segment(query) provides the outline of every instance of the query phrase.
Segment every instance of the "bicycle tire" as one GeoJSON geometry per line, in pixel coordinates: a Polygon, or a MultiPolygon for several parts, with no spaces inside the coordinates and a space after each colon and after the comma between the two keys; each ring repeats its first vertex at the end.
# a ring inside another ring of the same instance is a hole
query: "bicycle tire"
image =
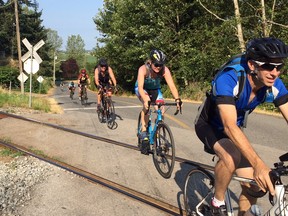
{"type": "Polygon", "coordinates": [[[102,106],[99,110],[97,110],[98,119],[100,123],[103,123],[104,121],[104,111],[102,106]]]}
{"type": "Polygon", "coordinates": [[[82,89],[81,101],[82,105],[88,104],[87,103],[87,92],[85,86],[83,86],[82,89]]]}
{"type": "Polygon", "coordinates": [[[138,144],[138,148],[140,146],[141,142],[140,135],[142,127],[141,118],[141,112],[140,112],[138,117],[137,132],[138,144]]]}
{"type": "Polygon", "coordinates": [[[153,149],[153,161],[156,168],[160,175],[165,178],[170,178],[174,168],[175,162],[175,145],[173,136],[171,130],[168,125],[163,122],[160,122],[157,127],[156,132],[155,130],[153,149]]]}
{"type": "Polygon", "coordinates": [[[106,114],[106,119],[107,127],[111,129],[112,129],[115,123],[115,118],[116,118],[114,105],[112,100],[109,98],[107,98],[106,101],[107,105],[106,114]]]}
{"type": "Polygon", "coordinates": [[[71,89],[70,92],[70,97],[72,101],[73,99],[73,97],[74,93],[71,89]]]}
{"type": "Polygon", "coordinates": [[[209,209],[210,202],[214,193],[214,178],[210,172],[200,168],[193,168],[187,175],[185,179],[184,190],[184,204],[187,215],[201,215],[201,214],[207,216],[211,215],[210,208],[209,209]],[[198,214],[196,207],[202,201],[204,202],[199,206],[198,210],[202,213],[198,214]]]}

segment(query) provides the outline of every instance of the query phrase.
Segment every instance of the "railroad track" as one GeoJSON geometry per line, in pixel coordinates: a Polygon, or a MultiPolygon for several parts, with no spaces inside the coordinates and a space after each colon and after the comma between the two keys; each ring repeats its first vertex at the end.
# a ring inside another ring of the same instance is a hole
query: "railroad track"
{"type": "MultiPolygon", "coordinates": [[[[24,147],[16,144],[0,140],[0,144],[4,146],[24,153],[44,161],[61,168],[76,174],[84,178],[93,183],[96,183],[111,189],[115,191],[125,195],[133,199],[149,205],[154,207],[164,212],[174,215],[186,215],[186,211],[178,207],[172,205],[168,203],[154,198],[132,189],[96,175],[84,170],[45,156],[39,155],[24,147]]],[[[139,151],[135,145],[125,143],[102,137],[74,130],[57,125],[39,121],[37,120],[16,115],[0,112],[0,119],[9,117],[42,125],[78,135],[97,140],[101,141],[115,145],[139,151]]],[[[182,158],[176,157],[176,161],[181,163],[185,163],[194,166],[198,166],[202,167],[206,169],[213,170],[213,167],[203,164],[192,161],[182,158]]]]}

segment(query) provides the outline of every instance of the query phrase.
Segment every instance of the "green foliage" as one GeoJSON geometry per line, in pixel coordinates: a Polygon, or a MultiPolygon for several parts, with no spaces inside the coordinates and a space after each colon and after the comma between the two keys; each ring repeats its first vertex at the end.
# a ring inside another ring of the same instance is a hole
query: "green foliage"
{"type": "MultiPolygon", "coordinates": [[[[13,111],[13,107],[18,107],[29,108],[29,95],[25,94],[26,95],[19,94],[21,93],[15,92],[9,93],[5,91],[0,89],[0,107],[10,107],[13,111]]],[[[48,101],[44,98],[32,96],[32,109],[45,111],[46,112],[50,112],[50,105],[48,101]]]]}
{"type": "Polygon", "coordinates": [[[17,69],[9,67],[6,67],[0,66],[0,86],[2,86],[6,88],[9,88],[11,82],[11,87],[14,88],[18,88],[20,83],[19,84],[19,80],[17,78],[19,75],[19,71],[17,69]]]}
{"type": "Polygon", "coordinates": [[[68,59],[75,59],[77,62],[80,68],[86,67],[85,66],[85,61],[84,63],[85,55],[85,44],[83,40],[80,35],[73,35],[69,36],[67,41],[66,52],[68,59]]]}
{"type": "MultiPolygon", "coordinates": [[[[194,96],[194,90],[199,83],[210,83],[214,71],[227,60],[232,56],[241,52],[239,41],[237,35],[233,1],[227,0],[202,0],[203,7],[198,1],[182,0],[147,0],[144,2],[140,0],[105,0],[103,9],[94,17],[94,21],[98,30],[102,33],[94,52],[96,58],[104,57],[108,59],[110,65],[115,72],[118,82],[121,86],[129,91],[133,91],[133,87],[137,77],[137,73],[139,66],[143,64],[149,53],[152,48],[157,48],[163,50],[167,56],[168,61],[167,66],[171,69],[173,76],[179,87],[181,94],[194,96]]],[[[247,41],[255,37],[260,37],[264,35],[260,1],[239,1],[244,40],[247,41]]],[[[272,10],[273,1],[265,2],[266,15],[268,20],[285,25],[286,21],[287,7],[285,7],[285,1],[281,0],[275,6],[275,11],[272,10]]],[[[270,24],[271,29],[268,33],[272,36],[278,37],[285,41],[288,41],[288,29],[276,24],[270,24]]],[[[167,97],[171,93],[167,89],[167,97]]],[[[166,87],[162,86],[165,93],[166,87]]],[[[200,97],[195,93],[196,98],[200,97]]],[[[203,89],[200,85],[199,89],[203,89]]]]}

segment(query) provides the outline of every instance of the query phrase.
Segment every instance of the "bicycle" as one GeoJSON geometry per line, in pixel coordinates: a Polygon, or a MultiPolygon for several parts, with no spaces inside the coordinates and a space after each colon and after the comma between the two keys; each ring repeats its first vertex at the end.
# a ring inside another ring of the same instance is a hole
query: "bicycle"
{"type": "Polygon", "coordinates": [[[83,105],[87,104],[88,100],[87,93],[86,85],[84,84],[79,84],[80,92],[81,104],[83,105]]]}
{"type": "MultiPolygon", "coordinates": [[[[139,113],[137,131],[138,142],[138,146],[142,154],[148,155],[151,153],[153,156],[153,161],[156,168],[160,175],[165,178],[170,178],[174,168],[175,160],[175,145],[173,136],[171,130],[167,124],[163,120],[163,115],[161,109],[162,106],[177,106],[177,102],[171,103],[149,103],[149,108],[147,112],[149,116],[148,124],[147,128],[148,136],[148,142],[142,142],[141,135],[142,124],[141,123],[141,112],[139,113]],[[150,107],[152,105],[156,106],[159,108],[155,111],[157,116],[155,120],[154,127],[152,125],[152,111],[150,107]]],[[[180,112],[182,114],[181,105],[180,103],[180,110],[175,111],[174,115],[176,115],[180,112]]]]}
{"type": "Polygon", "coordinates": [[[69,87],[70,93],[70,97],[72,101],[73,99],[73,98],[75,91],[75,87],[69,87]]]}
{"type": "MultiPolygon", "coordinates": [[[[189,215],[193,215],[204,216],[211,215],[209,206],[210,206],[211,199],[214,193],[214,178],[211,172],[206,169],[200,167],[196,167],[191,170],[187,175],[185,179],[184,192],[184,205],[188,216],[189,215]]],[[[283,184],[281,178],[283,176],[288,176],[288,166],[283,163],[288,160],[288,153],[287,153],[279,157],[280,162],[274,163],[274,167],[270,173],[271,180],[274,185],[276,194],[274,198],[269,193],[269,200],[272,206],[263,216],[288,216],[288,184],[283,184]]],[[[226,205],[227,215],[231,216],[234,215],[232,206],[231,201],[229,189],[225,193],[225,201],[226,205]]],[[[245,182],[257,185],[253,179],[249,179],[241,177],[233,176],[233,179],[241,182],[245,182]]],[[[262,191],[255,192],[250,191],[250,195],[258,198],[262,197],[267,193],[262,191]]]]}
{"type": "MultiPolygon", "coordinates": [[[[112,100],[110,96],[109,98],[107,91],[108,91],[107,87],[103,87],[99,92],[101,99],[101,105],[100,109],[97,110],[98,116],[100,123],[104,123],[106,120],[107,127],[111,129],[116,125],[115,118],[116,120],[116,117],[114,105],[112,100]]],[[[109,91],[111,89],[113,88],[111,86],[109,89],[109,91]]]]}

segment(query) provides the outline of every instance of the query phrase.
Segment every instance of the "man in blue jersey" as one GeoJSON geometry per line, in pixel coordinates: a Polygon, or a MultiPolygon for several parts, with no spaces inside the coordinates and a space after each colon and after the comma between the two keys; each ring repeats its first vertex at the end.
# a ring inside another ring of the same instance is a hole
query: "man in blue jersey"
{"type": "Polygon", "coordinates": [[[164,53],[160,50],[153,49],[150,53],[149,59],[138,70],[138,75],[137,80],[135,86],[135,92],[138,97],[143,104],[143,109],[141,115],[141,123],[143,127],[142,129],[141,138],[144,139],[148,139],[146,131],[146,127],[148,123],[148,115],[145,115],[145,113],[148,109],[148,102],[150,101],[154,103],[158,103],[165,102],[162,95],[160,83],[163,77],[169,87],[174,98],[177,103],[177,108],[179,109],[182,103],[179,97],[178,91],[174,83],[171,73],[169,69],[165,64],[166,57],[164,53]]]}
{"type": "Polygon", "coordinates": [[[264,102],[273,102],[277,106],[288,123],[288,92],[284,84],[279,78],[279,76],[284,65],[284,61],[288,56],[288,47],[281,40],[273,38],[259,38],[249,41],[246,47],[245,60],[241,65],[245,70],[245,80],[243,88],[240,95],[236,99],[239,89],[239,84],[237,74],[234,69],[227,70],[215,79],[212,83],[212,90],[199,114],[198,118],[195,122],[195,130],[198,137],[204,144],[205,151],[217,155],[219,159],[215,167],[215,191],[214,196],[211,202],[211,209],[214,215],[226,215],[224,198],[226,190],[234,173],[239,176],[255,179],[259,187],[241,184],[242,190],[239,200],[239,215],[244,215],[257,200],[249,194],[249,190],[268,190],[274,196],[274,189],[269,177],[270,169],[257,154],[241,128],[244,124],[246,115],[250,113],[260,104],[264,102]]]}

